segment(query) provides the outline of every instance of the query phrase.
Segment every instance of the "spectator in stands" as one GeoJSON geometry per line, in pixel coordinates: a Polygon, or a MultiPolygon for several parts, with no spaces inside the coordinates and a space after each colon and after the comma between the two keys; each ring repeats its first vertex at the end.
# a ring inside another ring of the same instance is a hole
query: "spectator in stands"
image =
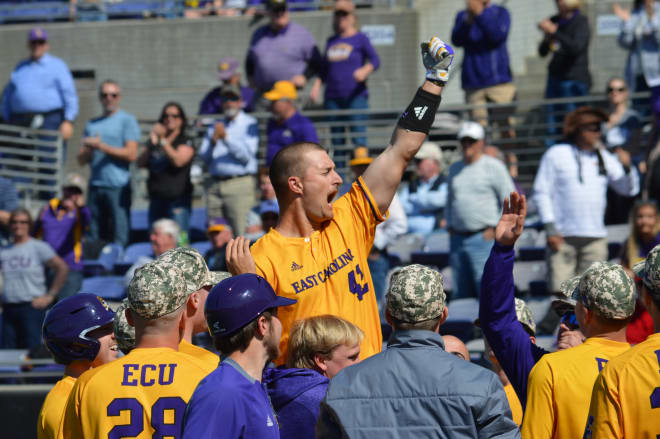
{"type": "Polygon", "coordinates": [[[278,223],[279,219],[279,207],[277,203],[273,203],[268,201],[264,201],[260,204],[259,211],[260,217],[264,233],[266,233],[272,228],[276,227],[278,223]]]}
{"type": "Polygon", "coordinates": [[[265,366],[279,355],[279,343],[282,333],[282,326],[277,316],[279,308],[297,302],[277,295],[266,280],[255,274],[243,274],[223,280],[212,289],[206,302],[206,320],[217,350],[224,356],[219,366],[206,377],[194,391],[187,408],[183,428],[183,438],[222,437],[279,438],[279,427],[273,408],[263,384],[263,373],[265,366]],[[218,398],[217,395],[232,395],[228,398],[218,398]]]}
{"type": "Polygon", "coordinates": [[[414,436],[422,431],[429,437],[444,437],[448,431],[459,432],[476,437],[519,437],[518,429],[511,419],[511,415],[502,386],[495,374],[445,352],[442,338],[437,332],[448,316],[442,278],[439,272],[420,265],[409,265],[394,274],[387,297],[387,319],[394,329],[386,350],[344,370],[332,379],[322,405],[316,432],[318,437],[331,438],[343,437],[342,432],[349,431],[361,437],[395,437],[414,436]],[[394,413],[398,416],[390,416],[383,423],[383,413],[394,413]],[[407,378],[401,379],[402,370],[407,378]]]}
{"type": "MultiPolygon", "coordinates": [[[[452,32],[452,43],[456,47],[464,47],[464,53],[462,75],[462,87],[465,91],[465,102],[472,105],[484,105],[488,103],[510,103],[514,100],[516,92],[509,63],[509,56],[506,45],[511,22],[510,14],[507,9],[502,6],[492,4],[490,0],[466,0],[467,9],[458,13],[452,32]]],[[[472,110],[472,118],[485,127],[488,122],[488,110],[482,106],[472,110]]],[[[509,128],[510,122],[506,116],[503,120],[493,119],[501,125],[509,128]]],[[[513,131],[506,131],[507,136],[513,136],[513,131]]]]}
{"type": "Polygon", "coordinates": [[[445,347],[445,351],[463,360],[470,361],[470,355],[466,345],[458,338],[454,336],[450,335],[444,335],[442,336],[445,347]]]}
{"type": "Polygon", "coordinates": [[[78,158],[80,165],[89,163],[91,168],[88,196],[88,202],[92,215],[89,234],[90,239],[97,241],[101,239],[124,246],[129,242],[129,213],[131,197],[129,164],[137,159],[138,145],[140,131],[136,117],[120,109],[121,91],[118,83],[112,80],[104,80],[99,89],[99,96],[103,109],[103,115],[88,121],[85,127],[84,136],[78,158]]]}
{"type": "Polygon", "coordinates": [[[138,166],[148,168],[149,176],[147,184],[149,199],[149,225],[161,218],[170,218],[177,222],[182,232],[183,242],[187,242],[187,237],[191,209],[193,188],[190,178],[191,164],[195,154],[191,139],[186,132],[188,123],[185,112],[181,105],[175,102],[169,102],[163,106],[158,122],[151,129],[145,148],[138,159],[138,166]]]}
{"type": "MultiPolygon", "coordinates": [[[[545,98],[563,98],[584,96],[588,94],[591,84],[591,79],[588,62],[588,49],[590,37],[590,30],[587,17],[580,12],[581,0],[557,0],[558,14],[538,22],[538,28],[543,32],[544,37],[539,47],[539,56],[544,57],[552,52],[552,58],[548,66],[548,76],[545,94],[545,98]]],[[[564,104],[553,104],[548,106],[548,121],[550,133],[554,134],[558,131],[557,127],[561,122],[561,117],[552,113],[563,111],[567,113],[575,109],[577,105],[573,102],[564,104]]]]}
{"type": "Polygon", "coordinates": [[[253,237],[256,239],[265,233],[261,219],[261,212],[262,206],[270,205],[275,208],[277,208],[278,215],[279,217],[279,208],[274,189],[269,176],[269,169],[266,167],[260,167],[258,174],[258,179],[260,194],[260,202],[253,207],[248,215],[247,222],[246,235],[253,237]]]}
{"type": "Polygon", "coordinates": [[[246,72],[251,86],[255,88],[259,96],[272,88],[277,81],[289,81],[298,88],[304,87],[310,77],[318,72],[321,64],[321,56],[313,36],[306,28],[290,20],[288,5],[286,0],[265,0],[266,8],[270,23],[257,29],[252,36],[249,47],[246,60],[246,72]]]}
{"type": "Polygon", "coordinates": [[[207,213],[209,218],[220,217],[226,218],[234,231],[238,234],[243,234],[246,227],[248,213],[255,203],[255,176],[257,169],[258,127],[256,119],[243,111],[243,104],[240,90],[236,85],[228,84],[222,89],[224,118],[209,128],[200,148],[200,155],[207,165],[212,180],[207,190],[207,213]]]}
{"type": "Polygon", "coordinates": [[[0,248],[8,244],[9,234],[9,219],[12,211],[18,208],[18,194],[14,183],[9,179],[0,177],[0,248]]]}
{"type": "Polygon", "coordinates": [[[633,92],[642,92],[651,90],[650,109],[657,119],[660,112],[660,41],[656,38],[660,30],[660,3],[653,0],[635,0],[632,12],[616,3],[613,6],[613,11],[622,21],[622,27],[618,39],[619,45],[629,50],[629,54],[626,69],[626,80],[633,92]]]}
{"type": "MultiPolygon", "coordinates": [[[[311,94],[312,100],[317,101],[320,93],[321,82],[325,83],[324,108],[331,110],[368,110],[368,93],[366,82],[369,76],[380,67],[380,60],[367,35],[359,31],[357,19],[354,13],[355,7],[351,0],[337,0],[334,5],[334,13],[333,26],[335,34],[327,40],[320,78],[316,82],[311,94]]],[[[365,136],[367,126],[350,124],[353,146],[367,146],[367,140],[365,136]]],[[[344,127],[338,126],[330,128],[333,135],[332,142],[335,146],[345,144],[344,127]]],[[[360,121],[367,118],[367,114],[357,114],[348,116],[330,118],[331,121],[360,121]]]]}
{"type": "Polygon", "coordinates": [[[217,78],[220,83],[220,86],[214,88],[208,92],[200,103],[199,110],[200,115],[210,114],[215,115],[223,113],[223,105],[222,90],[225,85],[230,84],[234,85],[240,89],[244,112],[253,112],[253,101],[255,97],[255,92],[252,88],[240,85],[240,72],[238,68],[239,62],[235,58],[229,57],[225,57],[220,60],[217,71],[217,78]]]}
{"type": "Polygon", "coordinates": [[[404,186],[399,192],[401,203],[407,216],[408,232],[425,236],[431,234],[433,230],[441,228],[442,218],[447,199],[447,182],[442,174],[442,152],[439,146],[433,142],[425,142],[415,156],[416,166],[416,175],[409,184],[404,186]]]}
{"type": "Polygon", "coordinates": [[[204,256],[208,266],[213,271],[227,271],[226,256],[226,250],[227,244],[233,237],[232,229],[224,218],[215,218],[209,221],[207,232],[212,248],[208,250],[204,256]]]}
{"type": "MultiPolygon", "coordinates": [[[[383,222],[377,225],[375,234],[374,243],[367,261],[371,274],[377,301],[379,305],[386,292],[387,275],[390,268],[390,265],[387,253],[387,246],[400,236],[406,233],[407,229],[407,217],[401,202],[399,195],[395,193],[389,208],[389,215],[383,222]]],[[[373,160],[369,155],[369,150],[365,147],[357,147],[354,152],[354,157],[349,161],[351,172],[353,177],[353,181],[357,180],[366,170],[369,165],[373,160]]],[[[338,196],[341,196],[350,191],[352,185],[352,181],[349,183],[345,183],[340,189],[338,196]]]]}
{"type": "MultiPolygon", "coordinates": [[[[628,107],[628,87],[622,78],[615,77],[610,79],[606,90],[609,103],[609,120],[603,124],[603,136],[605,145],[612,153],[621,148],[627,151],[631,156],[632,162],[637,166],[644,159],[641,149],[641,137],[642,125],[640,115],[634,110],[628,107]]],[[[630,211],[634,203],[634,197],[621,196],[608,187],[605,220],[605,224],[622,224],[628,221],[630,211]]],[[[644,169],[645,164],[640,167],[644,169]]]]}
{"type": "MultiPolygon", "coordinates": [[[[521,403],[512,384],[500,364],[495,353],[488,343],[488,341],[484,336],[484,347],[485,357],[491,362],[491,370],[497,374],[504,388],[512,413],[512,420],[519,426],[522,424],[523,410],[521,403]]],[[[529,334],[529,339],[533,345],[536,343],[536,326],[533,315],[526,303],[521,299],[515,297],[515,312],[517,320],[521,325],[523,330],[529,334]]],[[[474,324],[480,326],[479,318],[474,324]]]]}
{"type": "Polygon", "coordinates": [[[73,136],[73,122],[78,113],[78,99],[72,75],[68,67],[64,61],[48,53],[49,47],[48,36],[45,30],[41,28],[34,28],[28,34],[28,45],[30,52],[30,58],[22,61],[16,66],[4,91],[1,102],[2,117],[6,123],[20,126],[53,130],[59,130],[60,134],[65,141],[73,136]]]}
{"type": "Polygon", "coordinates": [[[293,83],[288,81],[278,81],[271,90],[265,93],[264,96],[270,103],[270,110],[273,116],[268,120],[267,131],[267,150],[266,161],[269,166],[273,158],[278,151],[291,143],[304,141],[309,142],[318,143],[318,138],[313,124],[309,119],[298,112],[294,102],[298,97],[296,89],[293,83]]]}
{"type": "Polygon", "coordinates": [[[163,218],[154,222],[151,227],[150,240],[152,248],[152,255],[141,255],[126,272],[124,276],[124,285],[128,287],[133,277],[136,270],[146,264],[153,261],[165,252],[178,246],[178,240],[181,232],[178,224],[171,219],[163,218]]]}
{"type": "Polygon", "coordinates": [[[450,165],[447,181],[448,189],[445,217],[450,237],[450,264],[452,269],[455,288],[453,298],[479,297],[482,272],[492,246],[494,237],[494,228],[497,223],[502,203],[514,188],[513,182],[503,163],[498,160],[483,154],[485,133],[483,127],[475,122],[464,122],[457,135],[462,147],[463,159],[450,165]]]}
{"type": "Polygon", "coordinates": [[[59,257],[48,243],[29,237],[32,226],[31,214],[25,209],[19,208],[11,212],[9,221],[12,241],[12,245],[0,249],[0,260],[1,272],[4,284],[2,290],[2,339],[0,346],[4,349],[31,349],[41,345],[41,328],[46,308],[52,304],[67,279],[68,265],[59,257]],[[46,268],[54,269],[55,273],[51,286],[47,288],[45,273],[46,268]]]}
{"type": "Polygon", "coordinates": [[[504,154],[501,149],[493,145],[489,145],[484,148],[484,154],[490,156],[499,160],[506,165],[508,171],[513,181],[516,191],[520,194],[525,194],[524,190],[517,181],[518,173],[517,157],[514,153],[510,153],[504,154]]]}
{"type": "Polygon", "coordinates": [[[288,355],[286,368],[268,368],[264,370],[263,380],[278,418],[281,439],[314,438],[314,431],[319,412],[321,401],[325,396],[329,380],[344,368],[359,362],[360,343],[364,335],[358,327],[343,319],[330,315],[321,315],[297,321],[293,326],[288,344],[288,355]]]}
{"type": "Polygon", "coordinates": [[[547,237],[549,291],[557,292],[561,283],[573,276],[580,274],[596,261],[604,261],[608,259],[607,232],[604,222],[606,188],[610,186],[619,194],[633,196],[639,192],[639,177],[635,168],[631,166],[630,155],[623,149],[617,150],[618,158],[604,149],[599,149],[602,124],[609,119],[604,111],[591,107],[581,107],[566,116],[563,129],[564,141],[547,150],[541,160],[534,184],[534,197],[547,237]]]}
{"type": "Polygon", "coordinates": [[[69,174],[62,188],[62,195],[61,199],[54,198],[42,209],[33,229],[36,237],[42,239],[52,247],[55,251],[67,264],[69,269],[66,281],[59,291],[58,299],[62,299],[78,293],[82,290],[83,274],[83,251],[82,238],[91,221],[91,211],[85,206],[84,191],[86,184],[83,178],[77,174],[69,174]]]}

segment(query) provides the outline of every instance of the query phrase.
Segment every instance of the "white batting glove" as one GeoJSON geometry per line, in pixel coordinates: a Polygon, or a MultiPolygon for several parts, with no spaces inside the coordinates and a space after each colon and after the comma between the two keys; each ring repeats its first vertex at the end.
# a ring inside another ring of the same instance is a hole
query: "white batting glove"
{"type": "Polygon", "coordinates": [[[454,58],[454,51],[451,46],[438,38],[434,36],[428,41],[421,43],[421,48],[423,64],[426,68],[426,79],[443,86],[449,81],[449,74],[454,58]]]}

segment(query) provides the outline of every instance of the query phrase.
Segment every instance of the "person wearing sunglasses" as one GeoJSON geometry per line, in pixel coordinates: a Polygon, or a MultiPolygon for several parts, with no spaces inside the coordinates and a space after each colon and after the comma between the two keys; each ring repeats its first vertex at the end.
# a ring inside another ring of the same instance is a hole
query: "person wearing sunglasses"
{"type": "Polygon", "coordinates": [[[92,213],[92,219],[87,237],[97,241],[101,239],[124,246],[128,244],[129,236],[130,183],[130,164],[137,159],[140,130],[136,117],[121,109],[121,90],[119,84],[112,80],[104,80],[99,89],[99,99],[103,109],[103,114],[88,121],[85,128],[78,159],[80,165],[89,164],[91,168],[87,201],[92,213]]]}
{"type": "Polygon", "coordinates": [[[30,54],[29,58],[20,62],[13,71],[1,99],[1,115],[4,122],[14,125],[52,130],[59,130],[63,139],[68,140],[73,134],[73,122],[78,114],[78,99],[72,75],[66,63],[62,60],[48,53],[50,49],[47,32],[41,28],[33,28],[28,35],[28,46],[30,54]]]}
{"type": "Polygon", "coordinates": [[[207,187],[207,214],[209,218],[226,218],[235,234],[243,234],[246,228],[248,215],[256,202],[256,185],[258,137],[257,120],[244,112],[240,88],[233,84],[226,84],[221,92],[224,117],[210,126],[200,147],[199,155],[206,165],[211,178],[207,187]]]}
{"type": "Polygon", "coordinates": [[[550,292],[558,293],[561,282],[585,271],[593,262],[608,260],[607,233],[604,221],[607,186],[623,196],[635,196],[640,190],[639,176],[631,162],[629,153],[622,149],[617,150],[617,156],[601,148],[602,124],[608,120],[608,115],[600,109],[584,106],[566,115],[563,128],[564,140],[544,152],[534,184],[534,199],[547,236],[549,287],[550,292]]]}
{"type": "Polygon", "coordinates": [[[147,184],[150,202],[149,207],[149,223],[152,224],[162,218],[169,218],[177,222],[181,230],[181,238],[186,242],[189,225],[193,189],[190,177],[191,164],[195,153],[190,137],[186,133],[188,122],[183,108],[178,102],[168,102],[163,107],[158,121],[152,128],[145,146],[138,160],[138,166],[149,169],[149,176],[147,184]]]}

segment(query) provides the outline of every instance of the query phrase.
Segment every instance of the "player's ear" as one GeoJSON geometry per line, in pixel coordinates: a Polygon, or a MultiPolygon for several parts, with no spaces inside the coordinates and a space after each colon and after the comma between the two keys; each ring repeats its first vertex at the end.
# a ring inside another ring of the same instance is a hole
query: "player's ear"
{"type": "Polygon", "coordinates": [[[317,353],[315,353],[313,359],[315,365],[318,370],[319,370],[321,374],[325,374],[326,370],[327,372],[327,367],[326,362],[328,359],[324,355],[317,353]]]}
{"type": "Polygon", "coordinates": [[[290,176],[287,181],[288,183],[288,187],[290,191],[297,195],[302,195],[303,187],[302,182],[300,178],[296,176],[290,176]]]}
{"type": "Polygon", "coordinates": [[[259,338],[261,338],[268,334],[271,323],[268,319],[267,321],[266,316],[260,315],[257,320],[257,329],[259,338]]]}
{"type": "Polygon", "coordinates": [[[530,336],[530,341],[534,344],[536,344],[536,337],[534,336],[530,336]]]}
{"type": "Polygon", "coordinates": [[[439,320],[438,324],[438,328],[436,328],[436,330],[443,324],[444,324],[448,317],[448,308],[449,307],[445,306],[439,320]]]}
{"type": "Polygon", "coordinates": [[[130,326],[134,327],[135,325],[133,317],[132,312],[129,307],[124,310],[125,316],[127,321],[130,326]]]}

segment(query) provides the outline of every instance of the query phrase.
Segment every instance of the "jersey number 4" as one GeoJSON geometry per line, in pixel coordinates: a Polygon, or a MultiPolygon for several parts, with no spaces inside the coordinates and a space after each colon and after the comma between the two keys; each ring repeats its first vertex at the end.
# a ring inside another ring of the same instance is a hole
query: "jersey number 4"
{"type": "Polygon", "coordinates": [[[355,270],[349,271],[348,275],[349,291],[353,294],[355,294],[360,302],[363,298],[363,295],[369,291],[369,287],[368,283],[359,283],[357,280],[357,275],[361,276],[359,281],[364,282],[364,274],[360,268],[359,264],[357,264],[355,270]]]}
{"type": "MultiPolygon", "coordinates": [[[[181,397],[161,397],[155,402],[151,408],[151,425],[155,431],[151,438],[156,439],[161,439],[165,437],[178,438],[181,436],[181,432],[184,413],[186,408],[186,404],[181,397]],[[169,415],[167,420],[165,415],[169,415]]],[[[117,425],[112,428],[108,434],[108,439],[116,439],[136,437],[142,433],[144,429],[144,408],[140,402],[134,398],[115,398],[107,407],[107,416],[112,417],[120,416],[122,411],[128,411],[130,414],[130,424],[117,425]]]]}
{"type": "MultiPolygon", "coordinates": [[[[650,396],[650,401],[651,405],[651,409],[660,408],[660,387],[656,387],[650,396]]],[[[655,353],[658,360],[659,366],[660,364],[660,350],[656,350],[655,353]]],[[[656,434],[656,439],[660,439],[660,434],[658,434],[657,436],[656,434]]]]}

